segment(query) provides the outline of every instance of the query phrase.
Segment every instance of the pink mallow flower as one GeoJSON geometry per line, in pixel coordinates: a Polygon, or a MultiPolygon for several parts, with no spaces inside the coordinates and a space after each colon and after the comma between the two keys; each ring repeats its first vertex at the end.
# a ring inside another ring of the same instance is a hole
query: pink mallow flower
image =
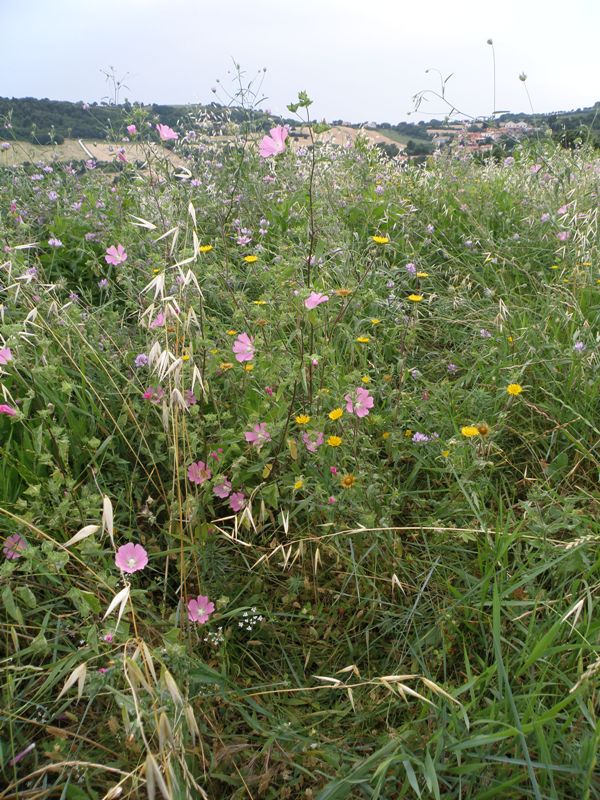
{"type": "Polygon", "coordinates": [[[358,418],[362,418],[368,415],[371,408],[373,409],[374,401],[368,390],[362,387],[357,387],[353,394],[345,394],[346,406],[346,412],[355,414],[358,418]]]}
{"type": "Polygon", "coordinates": [[[232,487],[231,481],[225,478],[215,485],[213,489],[213,494],[221,499],[226,499],[230,495],[232,487]]]}
{"type": "Polygon", "coordinates": [[[271,440],[271,436],[266,428],[266,423],[262,422],[255,425],[252,431],[248,431],[244,433],[246,441],[258,449],[259,449],[267,442],[271,440]]]}
{"type": "Polygon", "coordinates": [[[203,461],[197,461],[190,465],[187,472],[188,479],[194,484],[201,485],[212,477],[212,472],[203,461]]]}
{"type": "Polygon", "coordinates": [[[120,243],[115,246],[114,245],[107,248],[105,256],[105,261],[109,264],[117,266],[124,263],[127,260],[128,256],[123,246],[120,243]]]}
{"type": "Polygon", "coordinates": [[[11,349],[6,347],[4,348],[0,348],[0,366],[3,366],[13,359],[11,349]]]}
{"type": "Polygon", "coordinates": [[[310,310],[314,309],[319,305],[328,301],[329,297],[325,295],[313,291],[309,296],[304,302],[305,307],[310,310]]]}
{"type": "Polygon", "coordinates": [[[147,552],[140,544],[128,543],[119,547],[115,557],[115,563],[123,572],[131,574],[141,570],[148,564],[148,556],[147,552]]]}
{"type": "Polygon", "coordinates": [[[154,329],[164,326],[165,322],[165,314],[161,311],[150,323],[149,328],[154,329]]]}
{"type": "Polygon", "coordinates": [[[229,502],[230,507],[234,513],[241,511],[246,505],[245,495],[241,492],[236,492],[230,495],[229,502]]]}
{"type": "Polygon", "coordinates": [[[161,124],[157,124],[156,128],[162,141],[176,140],[180,137],[173,129],[166,125],[161,124]]]}
{"type": "Polygon", "coordinates": [[[286,127],[281,125],[275,127],[270,130],[270,135],[264,136],[259,146],[259,152],[261,157],[266,158],[272,157],[280,154],[285,151],[285,141],[288,135],[288,131],[286,127]]]}
{"type": "Polygon", "coordinates": [[[149,386],[143,394],[143,398],[155,404],[159,404],[165,396],[165,392],[161,386],[155,387],[149,386]]]}
{"type": "Polygon", "coordinates": [[[190,600],[187,605],[188,613],[188,620],[202,624],[207,622],[210,616],[214,612],[215,607],[213,602],[209,601],[208,596],[199,595],[194,599],[190,600]]]}
{"type": "Polygon", "coordinates": [[[135,124],[131,124],[126,127],[127,133],[131,136],[137,134],[137,129],[135,124]]]}
{"type": "Polygon", "coordinates": [[[15,416],[17,413],[16,409],[11,406],[7,404],[0,404],[0,414],[4,414],[10,416],[15,416]]]}
{"type": "Polygon", "coordinates": [[[20,558],[23,552],[28,546],[26,541],[19,533],[15,533],[6,538],[3,548],[3,553],[6,559],[16,559],[20,558]]]}
{"type": "Polygon", "coordinates": [[[303,432],[302,437],[303,442],[305,445],[307,450],[312,453],[315,453],[319,447],[323,444],[324,438],[323,432],[320,431],[316,432],[303,432]]]}
{"type": "Polygon", "coordinates": [[[241,333],[236,339],[233,345],[233,352],[237,361],[239,362],[250,361],[253,359],[255,354],[254,339],[246,333],[241,333]]]}

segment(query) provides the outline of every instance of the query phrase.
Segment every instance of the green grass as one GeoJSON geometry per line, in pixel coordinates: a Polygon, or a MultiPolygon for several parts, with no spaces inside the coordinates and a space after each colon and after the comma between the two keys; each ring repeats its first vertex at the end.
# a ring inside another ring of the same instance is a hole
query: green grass
{"type": "Polygon", "coordinates": [[[255,149],[238,143],[198,148],[193,141],[175,145],[194,181],[148,148],[149,169],[6,167],[0,177],[2,347],[13,355],[1,368],[2,401],[17,413],[0,415],[0,535],[25,537],[27,549],[0,564],[1,630],[0,798],[66,798],[86,800],[114,797],[220,798],[520,798],[598,798],[598,595],[599,575],[598,206],[600,165],[592,150],[564,151],[545,144],[515,152],[515,164],[475,163],[449,154],[424,168],[399,166],[360,141],[353,150],[326,145],[260,162],[255,149]],[[115,550],[128,541],[143,545],[150,560],[145,568],[126,576],[115,565],[115,550]],[[188,620],[187,601],[207,595],[216,607],[206,625],[188,620]],[[255,339],[251,372],[237,362],[231,346],[243,331],[255,339]],[[226,477],[248,504],[238,514],[212,491],[226,477]],[[375,403],[359,418],[346,408],[357,387],[367,388],[375,403]],[[189,465],[203,460],[213,476],[198,486],[187,478],[189,465]],[[244,436],[261,422],[271,436],[258,450],[244,436]],[[106,249],[121,243],[128,257],[120,266],[106,264],[106,249]],[[311,311],[303,305],[312,290],[330,298],[311,311]],[[506,386],[517,383],[524,391],[511,397],[506,386]],[[66,544],[87,525],[81,541],[66,544]]]}
{"type": "Polygon", "coordinates": [[[411,138],[409,135],[402,134],[397,131],[393,129],[387,128],[381,128],[377,130],[382,134],[386,136],[390,139],[401,144],[406,145],[411,138]]]}

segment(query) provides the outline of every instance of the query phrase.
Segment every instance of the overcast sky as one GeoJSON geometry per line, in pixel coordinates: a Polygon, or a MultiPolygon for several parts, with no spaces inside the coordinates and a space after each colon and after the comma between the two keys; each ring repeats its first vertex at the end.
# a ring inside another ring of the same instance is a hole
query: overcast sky
{"type": "Polygon", "coordinates": [[[413,95],[421,89],[437,88],[435,73],[426,74],[427,67],[454,74],[447,86],[448,96],[460,109],[473,116],[490,114],[493,110],[492,48],[485,41],[492,37],[496,52],[496,110],[529,111],[529,104],[518,73],[525,72],[534,110],[542,112],[589,106],[600,99],[600,0],[459,0],[157,0],[0,0],[0,96],[99,101],[110,92],[101,71],[113,65],[119,78],[127,75],[121,99],[163,103],[209,102],[216,97],[210,90],[219,84],[231,90],[232,58],[241,65],[248,80],[265,67],[262,107],[281,114],[302,88],[314,99],[313,117],[332,119],[396,121],[444,116],[444,104],[433,99],[420,109],[425,113],[410,116],[413,95]]]}

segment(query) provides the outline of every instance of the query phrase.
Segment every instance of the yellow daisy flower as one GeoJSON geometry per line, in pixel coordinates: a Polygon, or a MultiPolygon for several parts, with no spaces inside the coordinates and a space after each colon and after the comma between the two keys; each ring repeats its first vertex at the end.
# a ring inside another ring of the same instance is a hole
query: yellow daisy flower
{"type": "Polygon", "coordinates": [[[201,245],[199,248],[199,252],[204,253],[210,252],[213,248],[213,246],[209,244],[207,245],[201,245]]]}
{"type": "Polygon", "coordinates": [[[422,295],[414,294],[410,294],[407,299],[412,302],[420,302],[424,299],[422,295]]]}
{"type": "Polygon", "coordinates": [[[250,372],[254,370],[254,364],[250,363],[246,363],[243,368],[244,368],[245,371],[250,372]]]}
{"type": "Polygon", "coordinates": [[[328,417],[333,421],[337,420],[338,419],[343,415],[343,411],[341,407],[338,407],[329,412],[328,417]]]}
{"type": "Polygon", "coordinates": [[[304,415],[299,415],[295,417],[295,420],[298,425],[305,425],[309,423],[310,421],[310,415],[306,415],[302,414],[304,415]]]}
{"type": "Polygon", "coordinates": [[[523,391],[523,387],[520,384],[515,383],[508,385],[506,390],[509,395],[513,396],[517,396],[523,391]]]}
{"type": "Polygon", "coordinates": [[[384,236],[375,235],[371,237],[374,242],[381,245],[389,243],[389,237],[385,236],[384,236]]]}
{"type": "Polygon", "coordinates": [[[229,362],[224,362],[220,363],[219,368],[222,371],[226,371],[233,368],[233,363],[229,362]]]}
{"type": "Polygon", "coordinates": [[[301,479],[297,479],[294,484],[294,490],[298,490],[302,489],[304,485],[304,481],[301,479]]]}
{"type": "Polygon", "coordinates": [[[348,489],[352,487],[356,481],[355,475],[351,474],[347,474],[341,479],[340,484],[344,489],[348,489]]]}
{"type": "Polygon", "coordinates": [[[337,447],[341,445],[342,441],[341,437],[335,436],[330,436],[327,441],[327,444],[332,447],[337,447]]]}
{"type": "Polygon", "coordinates": [[[254,255],[246,255],[248,256],[244,256],[243,260],[247,263],[254,263],[258,260],[258,256],[254,255]]]}
{"type": "Polygon", "coordinates": [[[479,435],[479,431],[477,427],[473,426],[463,426],[461,429],[461,434],[466,437],[473,437],[479,435]]]}
{"type": "Polygon", "coordinates": [[[370,341],[370,337],[368,336],[360,336],[356,338],[356,341],[359,343],[367,343],[370,341]]]}

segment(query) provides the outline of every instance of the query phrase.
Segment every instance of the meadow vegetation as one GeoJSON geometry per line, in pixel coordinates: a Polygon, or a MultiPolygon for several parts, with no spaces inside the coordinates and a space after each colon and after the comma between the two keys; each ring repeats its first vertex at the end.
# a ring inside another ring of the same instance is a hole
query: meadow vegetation
{"type": "MultiPolygon", "coordinates": [[[[293,150],[281,125],[259,143],[242,124],[230,141],[211,144],[207,120],[149,127],[144,109],[132,109],[115,141],[115,163],[106,169],[92,161],[3,166],[0,149],[0,632],[0,798],[91,800],[122,798],[474,798],[599,798],[599,499],[600,431],[598,371],[600,158],[586,146],[567,151],[546,139],[522,144],[506,159],[477,162],[457,148],[417,166],[389,159],[360,137],[348,148],[317,142],[293,150]],[[146,163],[130,162],[118,142],[138,142],[146,163]],[[177,166],[155,144],[158,136],[185,166],[177,166]]],[[[302,92],[290,111],[307,120],[311,101],[302,92]]]]}

